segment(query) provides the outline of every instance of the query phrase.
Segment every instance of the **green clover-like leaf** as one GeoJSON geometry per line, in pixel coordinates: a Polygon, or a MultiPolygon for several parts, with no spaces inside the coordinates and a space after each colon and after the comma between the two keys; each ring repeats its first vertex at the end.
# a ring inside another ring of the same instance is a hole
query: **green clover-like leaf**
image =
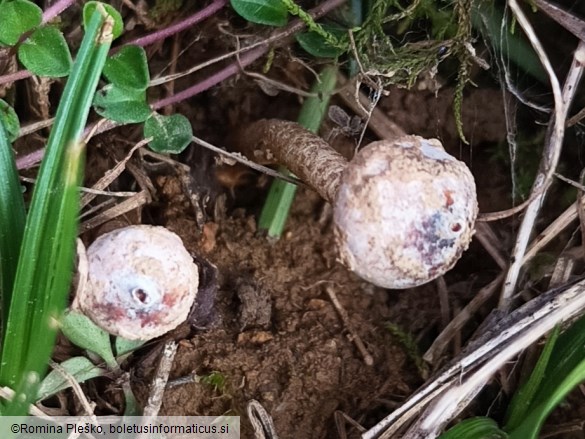
{"type": "Polygon", "coordinates": [[[62,77],[67,76],[70,72],[72,64],[72,60],[71,55],[63,34],[55,26],[44,26],[35,30],[26,41],[21,44],[18,50],[18,57],[24,66],[33,73],[39,76],[56,77],[62,77]]]}
{"type": "Polygon", "coordinates": [[[129,89],[117,87],[113,84],[109,84],[97,92],[94,98],[93,104],[96,112],[107,119],[122,123],[137,123],[145,121],[151,115],[151,110],[146,101],[146,94],[144,90],[129,89]]]}
{"type": "Polygon", "coordinates": [[[22,34],[32,29],[41,24],[42,16],[42,9],[35,4],[27,0],[13,0],[9,1],[0,2],[0,44],[11,46],[16,44],[19,40],[22,34]]]}
{"type": "Polygon", "coordinates": [[[118,52],[108,59],[104,68],[103,73],[109,81],[117,87],[144,90],[148,87],[149,79],[150,79],[146,54],[143,48],[138,46],[131,45],[122,47],[118,52]]]}
{"type": "MultiPolygon", "coordinates": [[[[295,38],[304,50],[313,56],[321,58],[335,58],[343,54],[346,50],[332,45],[322,36],[313,31],[298,34],[295,38]]],[[[333,36],[339,39],[345,34],[344,30],[337,27],[326,25],[322,25],[323,29],[328,32],[333,36]]]]}
{"type": "Polygon", "coordinates": [[[9,142],[12,142],[17,139],[20,129],[20,125],[18,117],[14,109],[4,101],[5,100],[0,99],[0,119],[3,123],[4,127],[6,130],[9,142]]]}
{"type": "MultiPolygon", "coordinates": [[[[74,357],[64,361],[60,365],[76,382],[81,383],[85,381],[105,374],[106,370],[94,365],[90,360],[85,357],[74,357]]],[[[37,401],[40,401],[54,394],[71,386],[70,381],[59,370],[53,370],[44,378],[40,385],[37,395],[37,401]]]]}
{"type": "Polygon", "coordinates": [[[110,335],[105,331],[96,325],[86,316],[76,311],[69,311],[64,316],[61,323],[61,329],[64,335],[74,344],[84,349],[94,352],[102,358],[110,368],[118,366],[114,357],[110,341],[110,335]]]}
{"type": "Polygon", "coordinates": [[[148,146],[153,150],[162,153],[172,153],[177,154],[183,151],[189,144],[193,135],[191,125],[188,119],[184,116],[180,114],[176,114],[169,116],[165,116],[155,113],[144,123],[144,138],[152,137],[153,139],[148,146]]]}
{"type": "Polygon", "coordinates": [[[279,0],[231,0],[231,5],[236,12],[245,19],[253,23],[275,26],[280,27],[286,25],[288,20],[288,11],[284,3],[279,0]]]}

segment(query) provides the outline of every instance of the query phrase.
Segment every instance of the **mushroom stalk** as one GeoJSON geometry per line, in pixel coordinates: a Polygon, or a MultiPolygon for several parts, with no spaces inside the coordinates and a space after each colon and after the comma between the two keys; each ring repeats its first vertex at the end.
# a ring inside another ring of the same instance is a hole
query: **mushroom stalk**
{"type": "Polygon", "coordinates": [[[339,186],[341,175],[349,162],[344,157],[332,148],[323,139],[307,130],[297,123],[283,120],[268,120],[264,119],[253,123],[243,130],[238,139],[238,146],[241,151],[252,160],[263,163],[278,163],[285,166],[302,181],[308,183],[328,202],[333,203],[339,186]]]}
{"type": "Polygon", "coordinates": [[[478,210],[474,179],[467,166],[447,153],[438,140],[406,135],[395,139],[375,142],[365,146],[349,163],[322,139],[295,123],[277,120],[262,120],[252,124],[240,133],[238,143],[239,149],[251,159],[261,162],[276,162],[285,166],[333,205],[334,232],[341,262],[361,277],[379,286],[397,289],[411,288],[429,282],[451,269],[468,246],[474,231],[474,224],[478,210]]]}

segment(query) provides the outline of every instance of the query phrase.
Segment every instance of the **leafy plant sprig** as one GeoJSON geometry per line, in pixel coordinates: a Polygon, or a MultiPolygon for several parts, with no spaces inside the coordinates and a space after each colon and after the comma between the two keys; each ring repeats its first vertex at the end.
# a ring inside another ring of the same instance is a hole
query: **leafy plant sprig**
{"type": "MultiPolygon", "coordinates": [[[[0,356],[0,383],[14,388],[16,395],[10,403],[0,407],[3,415],[26,415],[29,403],[35,399],[40,378],[45,373],[55,340],[58,320],[65,305],[72,274],[79,204],[78,188],[82,177],[84,146],[81,138],[90,108],[92,97],[97,85],[111,42],[115,18],[108,14],[102,4],[96,4],[95,10],[85,25],[86,33],[80,48],[69,79],[64,90],[47,146],[45,158],[39,172],[24,230],[21,246],[11,248],[19,254],[13,286],[3,284],[2,309],[8,309],[0,356]],[[17,295],[8,292],[18,291],[17,295]]],[[[18,196],[22,197],[19,186],[15,189],[14,184],[9,187],[13,201],[18,196]]],[[[4,264],[2,268],[2,279],[11,274],[4,264]]],[[[2,145],[6,147],[8,137],[4,132],[2,145]]],[[[0,223],[7,224],[7,218],[1,217],[0,223]]],[[[0,250],[5,253],[8,247],[4,246],[0,250]]]]}

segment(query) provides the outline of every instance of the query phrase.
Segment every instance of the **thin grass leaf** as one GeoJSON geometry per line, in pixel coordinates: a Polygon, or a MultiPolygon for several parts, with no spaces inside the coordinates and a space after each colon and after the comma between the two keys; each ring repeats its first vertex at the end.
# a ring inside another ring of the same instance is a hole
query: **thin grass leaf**
{"type": "MultiPolygon", "coordinates": [[[[269,238],[279,238],[282,234],[296,191],[296,185],[280,180],[275,180],[272,184],[259,219],[259,228],[266,231],[269,238]]],[[[318,79],[310,91],[318,96],[305,99],[298,118],[298,123],[313,133],[317,132],[327,111],[329,100],[336,83],[337,67],[332,65],[324,68],[320,74],[318,79]]],[[[285,174],[289,173],[286,169],[281,167],[280,172],[285,174]]]]}
{"type": "Polygon", "coordinates": [[[81,138],[91,104],[112,40],[111,29],[112,21],[103,8],[97,7],[88,26],[69,79],[63,93],[33,194],[30,211],[27,219],[14,288],[15,293],[11,304],[0,362],[0,384],[15,388],[16,396],[4,411],[3,415],[24,415],[36,394],[40,377],[45,374],[56,336],[57,324],[65,305],[72,275],[79,203],[78,189],[82,176],[84,148],[81,138]]]}
{"type": "Polygon", "coordinates": [[[498,427],[497,423],[493,419],[485,417],[476,417],[463,420],[451,428],[439,437],[439,439],[507,439],[508,435],[498,427]]]}
{"type": "Polygon", "coordinates": [[[0,332],[0,337],[4,334],[17,266],[26,217],[24,202],[13,152],[2,120],[0,118],[0,306],[2,310],[0,332]]]}
{"type": "Polygon", "coordinates": [[[518,427],[509,433],[509,439],[535,439],[539,437],[539,433],[547,417],[566,396],[577,386],[585,380],[585,360],[583,360],[567,375],[558,378],[564,378],[558,382],[558,380],[551,379],[550,381],[554,381],[556,385],[555,389],[539,404],[531,407],[531,409],[518,427]]]}
{"type": "Polygon", "coordinates": [[[527,381],[522,385],[514,395],[508,409],[505,429],[509,431],[514,429],[520,425],[527,414],[534,399],[538,395],[539,388],[546,377],[546,370],[549,365],[552,353],[560,332],[557,326],[549,337],[539,358],[527,381]]]}
{"type": "Polygon", "coordinates": [[[561,401],[577,386],[585,381],[585,318],[580,318],[572,326],[558,337],[548,362],[548,366],[544,374],[545,378],[541,384],[519,425],[510,427],[510,439],[524,439],[537,438],[544,422],[548,416],[561,401]]]}

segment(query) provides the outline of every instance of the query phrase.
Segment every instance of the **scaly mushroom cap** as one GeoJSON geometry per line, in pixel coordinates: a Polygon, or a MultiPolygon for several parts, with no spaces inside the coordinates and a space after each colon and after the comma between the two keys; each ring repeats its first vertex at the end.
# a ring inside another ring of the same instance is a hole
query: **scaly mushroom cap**
{"type": "Polygon", "coordinates": [[[474,224],[478,211],[475,182],[471,173],[465,164],[446,153],[438,139],[429,140],[416,136],[405,136],[393,141],[378,141],[365,146],[349,164],[342,176],[334,207],[335,234],[342,262],[361,277],[381,287],[396,289],[410,288],[429,282],[451,269],[468,246],[474,232],[474,224]]]}
{"type": "Polygon", "coordinates": [[[198,269],[178,236],[163,227],[139,225],[119,229],[101,236],[87,249],[88,267],[87,288],[79,293],[77,299],[80,309],[95,323],[109,333],[133,340],[148,340],[162,335],[176,327],[186,319],[196,296],[198,285],[198,269]]]}

